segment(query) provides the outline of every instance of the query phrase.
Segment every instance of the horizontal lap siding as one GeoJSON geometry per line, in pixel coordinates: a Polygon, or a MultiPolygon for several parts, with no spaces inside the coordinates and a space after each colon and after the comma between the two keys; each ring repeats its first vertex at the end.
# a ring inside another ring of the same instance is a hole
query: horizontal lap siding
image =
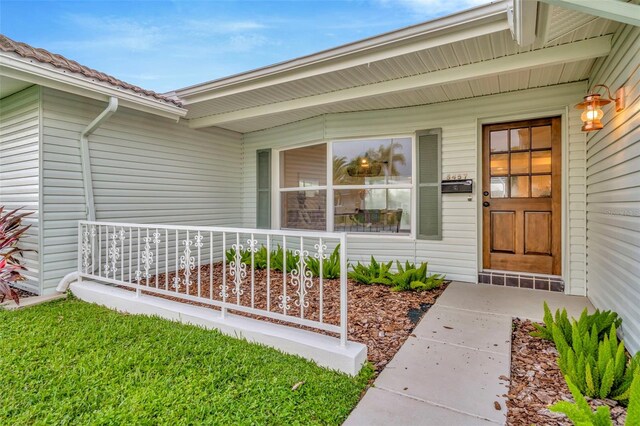
{"type": "Polygon", "coordinates": [[[616,310],[623,318],[623,330],[626,344],[632,352],[640,351],[640,77],[640,58],[637,53],[640,49],[640,27],[625,26],[615,35],[613,48],[609,56],[597,62],[591,80],[592,84],[607,84],[612,91],[625,86],[625,109],[617,114],[612,104],[604,107],[603,130],[588,134],[586,183],[587,193],[587,270],[588,296],[597,308],[616,310]]]}
{"type": "MultiPolygon", "coordinates": [[[[24,211],[34,212],[22,222],[31,226],[21,239],[20,246],[26,249],[39,250],[40,217],[39,206],[39,145],[40,123],[40,90],[37,86],[33,86],[0,100],[0,205],[5,207],[5,213],[10,210],[24,207],[24,211]]],[[[40,293],[40,271],[39,252],[25,252],[24,265],[28,270],[24,273],[26,281],[18,283],[19,286],[36,293],[40,293]]]]}
{"type": "MultiPolygon", "coordinates": [[[[201,131],[189,129],[186,124],[124,108],[120,109],[89,138],[93,185],[97,220],[142,223],[217,226],[237,226],[241,212],[241,140],[238,134],[225,131],[201,131]]],[[[53,288],[64,274],[76,268],[77,256],[77,221],[85,219],[84,195],[80,161],[79,136],[84,127],[103,111],[107,104],[51,90],[44,90],[44,103],[44,224],[45,288],[53,288]]]]}
{"type": "MultiPolygon", "coordinates": [[[[442,176],[464,174],[478,182],[478,152],[480,144],[478,137],[478,121],[485,114],[495,116],[525,113],[538,110],[564,109],[580,97],[584,90],[584,83],[578,83],[439,104],[406,108],[327,115],[244,135],[244,178],[243,182],[244,226],[255,226],[256,172],[256,150],[268,148],[278,149],[317,141],[356,137],[411,134],[417,130],[442,128],[442,176]]],[[[365,261],[372,255],[381,260],[396,260],[428,261],[432,272],[446,273],[450,279],[476,282],[478,267],[478,218],[477,195],[480,189],[476,188],[472,201],[467,201],[467,194],[443,194],[442,205],[443,239],[439,241],[413,240],[407,237],[381,237],[349,236],[349,259],[365,261]]],[[[577,279],[575,293],[584,293],[584,134],[579,131],[579,114],[571,113],[569,135],[569,179],[578,183],[570,191],[571,201],[569,241],[575,256],[569,263],[573,274],[583,279],[577,279]]]]}

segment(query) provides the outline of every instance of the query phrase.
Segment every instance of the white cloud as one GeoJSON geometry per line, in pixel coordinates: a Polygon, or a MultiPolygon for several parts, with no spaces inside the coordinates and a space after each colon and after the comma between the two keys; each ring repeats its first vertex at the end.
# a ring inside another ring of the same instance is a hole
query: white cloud
{"type": "Polygon", "coordinates": [[[417,15],[427,17],[438,16],[453,13],[476,6],[489,3],[492,1],[490,0],[376,0],[383,5],[393,7],[398,6],[403,7],[411,11],[417,15]]]}
{"type": "Polygon", "coordinates": [[[254,21],[249,20],[231,21],[225,21],[221,22],[214,20],[187,19],[187,20],[182,21],[181,26],[184,31],[208,34],[225,34],[252,31],[268,28],[267,25],[254,21]]]}

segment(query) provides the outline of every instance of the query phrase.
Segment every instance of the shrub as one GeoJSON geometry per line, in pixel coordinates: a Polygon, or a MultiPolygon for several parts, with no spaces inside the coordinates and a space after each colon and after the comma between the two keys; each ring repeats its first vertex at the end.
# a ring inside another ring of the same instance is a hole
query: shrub
{"type": "Polygon", "coordinates": [[[391,276],[392,288],[393,291],[406,291],[410,290],[419,291],[430,290],[439,287],[444,281],[444,277],[438,274],[428,275],[427,270],[427,262],[423,262],[418,268],[412,263],[406,262],[404,268],[398,260],[397,264],[398,272],[391,276]]]}
{"type": "MultiPolygon", "coordinates": [[[[340,277],[340,244],[338,244],[328,258],[322,260],[322,275],[324,279],[335,279],[340,277]]],[[[320,261],[314,257],[309,257],[307,260],[307,265],[314,278],[320,276],[320,261]]]]}
{"type": "Polygon", "coordinates": [[[348,277],[361,284],[375,284],[392,285],[390,268],[391,270],[392,262],[384,263],[378,263],[372,255],[371,260],[369,265],[364,265],[359,262],[354,266],[352,266],[352,271],[348,273],[348,277]]]}
{"type": "MultiPolygon", "coordinates": [[[[534,337],[537,337],[553,341],[554,339],[551,326],[555,325],[560,329],[566,342],[570,345],[572,344],[572,337],[573,333],[572,326],[567,314],[566,309],[561,310],[557,309],[554,317],[546,302],[544,304],[544,326],[538,324],[534,324],[536,330],[530,334],[534,337]]],[[[592,330],[593,325],[595,325],[598,333],[598,340],[601,340],[609,331],[612,325],[619,329],[622,321],[614,311],[603,311],[597,310],[592,314],[588,314],[586,307],[581,314],[577,322],[580,334],[581,335],[592,330]]]]}
{"type": "Polygon", "coordinates": [[[33,212],[22,213],[18,213],[18,208],[3,215],[4,207],[0,205],[0,303],[8,297],[19,303],[19,296],[16,290],[11,287],[11,284],[25,279],[21,272],[27,269],[20,263],[24,253],[31,250],[24,249],[18,246],[19,241],[21,236],[29,229],[31,225],[22,226],[22,219],[33,212]]]}
{"type": "Polygon", "coordinates": [[[552,328],[554,342],[559,353],[558,363],[561,370],[582,393],[595,398],[605,398],[610,397],[624,404],[628,400],[631,383],[635,374],[639,372],[640,354],[628,361],[623,342],[618,341],[615,324],[612,324],[609,333],[600,341],[597,324],[593,322],[591,331],[583,332],[578,324],[574,319],[571,326],[572,334],[571,344],[568,343],[561,328],[553,323],[552,328]]]}
{"type": "MultiPolygon", "coordinates": [[[[574,425],[589,426],[608,426],[612,425],[611,413],[608,406],[599,406],[594,413],[577,386],[573,383],[569,377],[564,376],[575,402],[560,401],[548,408],[552,411],[565,414],[574,425]]],[[[625,426],[640,425],[640,374],[636,374],[630,387],[630,396],[625,426]]]]}

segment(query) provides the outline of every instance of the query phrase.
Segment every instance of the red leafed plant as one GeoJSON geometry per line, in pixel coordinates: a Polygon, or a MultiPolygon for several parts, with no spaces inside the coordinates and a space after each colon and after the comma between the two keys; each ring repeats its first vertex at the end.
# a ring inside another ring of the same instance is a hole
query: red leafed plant
{"type": "Polygon", "coordinates": [[[18,213],[18,208],[3,215],[4,206],[0,206],[0,304],[8,297],[19,303],[19,297],[18,292],[9,285],[25,279],[21,272],[27,269],[20,263],[24,253],[31,250],[20,248],[18,245],[20,237],[29,229],[31,225],[23,226],[22,219],[33,212],[18,213]]]}

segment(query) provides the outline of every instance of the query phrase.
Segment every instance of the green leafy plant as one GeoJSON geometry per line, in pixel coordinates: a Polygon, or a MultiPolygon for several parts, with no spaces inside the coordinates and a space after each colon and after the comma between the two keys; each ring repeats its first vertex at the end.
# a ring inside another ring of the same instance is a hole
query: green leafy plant
{"type": "MultiPolygon", "coordinates": [[[[610,411],[608,406],[599,406],[594,413],[577,386],[573,383],[569,377],[564,376],[575,402],[563,401],[558,402],[548,408],[552,411],[565,414],[574,425],[587,426],[609,426],[613,424],[610,411]]],[[[630,395],[625,425],[631,426],[640,424],[640,374],[635,374],[634,378],[630,386],[630,395]]]]}
{"type": "Polygon", "coordinates": [[[625,404],[629,398],[630,388],[634,375],[639,372],[640,354],[628,360],[625,349],[624,342],[619,342],[616,333],[616,325],[612,324],[608,334],[600,341],[597,323],[593,323],[591,330],[583,332],[577,321],[573,320],[571,327],[572,335],[571,344],[568,343],[562,330],[559,326],[552,324],[552,331],[554,342],[559,353],[558,363],[561,370],[582,393],[590,397],[598,398],[605,398],[609,397],[625,404]]]}
{"type": "MultiPolygon", "coordinates": [[[[247,250],[241,250],[240,253],[241,262],[245,264],[250,264],[251,262],[251,253],[247,250]]],[[[228,264],[232,262],[235,262],[236,258],[236,249],[232,248],[228,250],[227,250],[225,254],[227,263],[228,264]]]]}
{"type": "Polygon", "coordinates": [[[398,272],[391,276],[392,290],[395,291],[409,291],[407,290],[419,291],[430,290],[441,286],[444,281],[444,277],[442,275],[436,274],[429,275],[427,271],[427,262],[422,262],[419,267],[407,261],[404,267],[398,260],[397,262],[398,272]]]}
{"type": "Polygon", "coordinates": [[[8,297],[15,301],[19,305],[19,293],[10,285],[25,279],[21,273],[27,269],[22,265],[22,258],[25,252],[34,251],[19,247],[19,240],[31,225],[23,226],[22,219],[33,212],[22,213],[18,213],[20,209],[16,209],[3,215],[4,206],[0,206],[0,304],[8,297]]]}
{"type": "Polygon", "coordinates": [[[594,413],[577,386],[573,383],[569,377],[565,376],[565,379],[575,401],[575,404],[568,401],[560,401],[548,408],[552,411],[565,414],[575,425],[588,426],[586,425],[601,426],[608,426],[612,425],[611,414],[608,406],[600,406],[594,413]]]}
{"type": "MultiPolygon", "coordinates": [[[[322,275],[324,279],[335,279],[340,277],[340,244],[338,244],[333,251],[330,256],[322,261],[322,275]]],[[[309,257],[307,260],[307,265],[313,276],[314,277],[320,277],[320,260],[314,257],[309,257]]]]}
{"type": "MultiPolygon", "coordinates": [[[[571,346],[573,331],[571,321],[569,320],[566,309],[561,310],[557,309],[554,317],[546,302],[544,304],[544,325],[534,324],[536,330],[530,334],[534,337],[537,337],[553,341],[554,339],[552,329],[553,324],[560,329],[566,342],[571,346]]],[[[598,340],[601,340],[609,331],[612,325],[619,328],[623,320],[618,317],[617,313],[612,311],[602,311],[598,310],[590,315],[585,307],[577,321],[580,335],[590,331],[595,324],[598,335],[598,340]]]]}
{"type": "Polygon", "coordinates": [[[352,266],[352,271],[347,274],[349,278],[361,284],[375,284],[392,285],[391,276],[391,271],[392,261],[385,263],[378,263],[372,255],[369,266],[362,264],[359,262],[352,266]]]}
{"type": "MultiPolygon", "coordinates": [[[[276,249],[272,251],[270,260],[271,268],[278,271],[283,272],[284,270],[285,253],[281,246],[278,245],[276,249]]],[[[290,250],[286,250],[286,269],[288,273],[298,268],[300,256],[295,254],[290,250]]]]}

